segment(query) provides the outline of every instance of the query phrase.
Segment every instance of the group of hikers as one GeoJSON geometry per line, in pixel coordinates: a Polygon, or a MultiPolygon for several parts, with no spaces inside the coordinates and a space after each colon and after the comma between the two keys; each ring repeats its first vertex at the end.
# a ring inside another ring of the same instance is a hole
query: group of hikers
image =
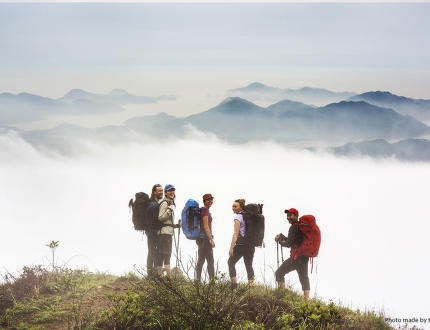
{"type": "MultiPolygon", "coordinates": [[[[133,209],[133,222],[136,230],[144,230],[147,237],[148,248],[147,265],[148,276],[163,275],[163,266],[169,278],[171,274],[171,267],[170,262],[172,251],[172,236],[174,236],[174,228],[181,228],[187,238],[195,240],[198,248],[198,256],[195,268],[195,280],[200,282],[203,266],[206,260],[209,279],[215,278],[213,249],[215,244],[212,228],[213,219],[210,210],[214,202],[214,196],[208,192],[202,196],[203,207],[199,207],[198,201],[188,200],[182,212],[182,219],[175,225],[175,187],[171,184],[167,184],[164,188],[159,184],[155,184],[152,188],[150,196],[142,192],[136,193],[135,200],[131,199],[128,206],[133,209]]],[[[295,269],[298,273],[305,300],[309,299],[310,287],[308,272],[309,259],[317,255],[320,243],[320,232],[314,217],[310,215],[299,218],[299,213],[294,207],[284,211],[290,224],[288,235],[279,234],[275,236],[276,243],[280,245],[291,249],[290,257],[279,265],[275,273],[276,280],[279,288],[285,288],[285,275],[295,269]]],[[[254,284],[253,260],[256,246],[261,246],[264,236],[264,218],[261,204],[245,204],[245,199],[236,199],[231,206],[234,214],[234,229],[229,251],[228,265],[230,280],[234,289],[237,285],[237,279],[235,265],[243,257],[249,285],[254,284]]]]}

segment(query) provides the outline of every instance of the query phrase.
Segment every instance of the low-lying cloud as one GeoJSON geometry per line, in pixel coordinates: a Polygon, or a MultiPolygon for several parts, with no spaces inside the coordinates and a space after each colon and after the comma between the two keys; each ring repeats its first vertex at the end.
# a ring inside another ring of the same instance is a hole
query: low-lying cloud
{"type": "MultiPolygon", "coordinates": [[[[383,308],[390,315],[407,317],[425,315],[428,286],[424,285],[430,275],[430,268],[425,262],[429,248],[428,238],[430,213],[425,205],[430,194],[430,166],[425,164],[406,164],[391,160],[384,161],[339,159],[328,155],[318,155],[304,151],[292,151],[274,143],[250,143],[243,145],[228,145],[211,135],[194,132],[185,139],[147,144],[104,145],[88,144],[85,153],[72,157],[51,157],[43,154],[12,133],[0,135],[0,216],[3,232],[0,247],[3,270],[16,271],[24,265],[48,263],[49,249],[45,246],[52,240],[59,240],[58,263],[121,274],[146,264],[146,238],[133,230],[127,202],[138,191],[149,191],[154,183],[173,183],[177,189],[177,220],[180,216],[180,211],[188,198],[200,199],[203,194],[209,192],[216,196],[212,210],[216,248],[214,252],[220,271],[227,272],[228,251],[233,230],[233,216],[231,205],[234,199],[244,198],[249,202],[263,203],[266,220],[266,248],[256,250],[254,265],[257,281],[274,284],[273,271],[276,267],[276,245],[273,238],[279,232],[287,233],[288,227],[283,211],[286,207],[295,207],[303,214],[314,214],[322,232],[322,246],[311,276],[311,294],[355,307],[383,308]]],[[[180,243],[183,261],[196,254],[196,244],[181,235],[180,243]]],[[[296,290],[300,289],[297,273],[290,273],[287,278],[296,290]]],[[[237,265],[238,273],[242,281],[247,277],[241,260],[237,265]]]]}

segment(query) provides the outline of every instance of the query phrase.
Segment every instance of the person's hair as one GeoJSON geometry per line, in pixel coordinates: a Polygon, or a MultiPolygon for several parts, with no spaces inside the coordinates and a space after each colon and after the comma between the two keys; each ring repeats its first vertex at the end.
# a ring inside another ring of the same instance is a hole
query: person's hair
{"type": "Polygon", "coordinates": [[[245,199],[238,199],[234,201],[240,204],[239,205],[241,208],[242,209],[246,208],[245,207],[245,199]]]}
{"type": "Polygon", "coordinates": [[[159,184],[155,184],[152,188],[151,197],[149,197],[153,200],[156,200],[155,193],[156,193],[156,189],[159,187],[161,187],[161,185],[159,184]]]}

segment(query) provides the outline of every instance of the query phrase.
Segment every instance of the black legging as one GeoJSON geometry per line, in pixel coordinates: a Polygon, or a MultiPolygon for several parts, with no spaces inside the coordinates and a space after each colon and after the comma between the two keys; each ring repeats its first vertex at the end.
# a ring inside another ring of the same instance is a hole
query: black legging
{"type": "Polygon", "coordinates": [[[195,241],[197,242],[198,248],[198,258],[196,266],[196,280],[200,281],[201,279],[202,268],[205,261],[206,259],[207,263],[207,268],[210,280],[214,278],[214,264],[213,249],[208,238],[200,238],[195,241]]]}
{"type": "Polygon", "coordinates": [[[158,236],[156,233],[147,237],[148,246],[147,267],[147,271],[148,275],[152,275],[157,265],[157,260],[158,256],[157,252],[158,242],[158,236]]]}
{"type": "Polygon", "coordinates": [[[254,280],[254,271],[252,265],[255,249],[255,247],[247,244],[242,245],[235,245],[233,251],[233,255],[228,260],[229,272],[230,278],[236,277],[236,272],[235,265],[240,258],[243,257],[247,273],[248,280],[254,280]]]}
{"type": "Polygon", "coordinates": [[[300,282],[302,286],[302,290],[310,290],[310,283],[308,275],[308,265],[309,257],[305,256],[299,256],[295,261],[290,258],[283,262],[281,266],[276,270],[275,275],[277,282],[284,282],[284,275],[292,271],[296,270],[298,274],[300,282]]]}

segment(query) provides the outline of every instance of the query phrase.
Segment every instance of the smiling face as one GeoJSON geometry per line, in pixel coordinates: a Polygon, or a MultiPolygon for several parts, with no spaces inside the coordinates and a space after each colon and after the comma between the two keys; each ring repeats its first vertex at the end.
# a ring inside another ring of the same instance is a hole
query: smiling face
{"type": "Polygon", "coordinates": [[[298,218],[298,216],[294,213],[288,212],[287,214],[287,218],[290,224],[295,223],[293,222],[297,222],[298,218]]]}
{"type": "Polygon", "coordinates": [[[174,199],[175,197],[175,189],[171,189],[165,192],[165,196],[170,199],[174,199]]]}
{"type": "Polygon", "coordinates": [[[204,206],[209,209],[212,205],[213,203],[214,198],[212,197],[213,198],[209,198],[205,200],[204,201],[204,206]]]}
{"type": "Polygon", "coordinates": [[[159,187],[156,187],[155,191],[155,195],[157,199],[157,200],[161,200],[163,197],[163,187],[161,186],[157,186],[159,187]]]}
{"type": "Polygon", "coordinates": [[[232,206],[232,209],[235,214],[236,212],[236,214],[241,212],[242,210],[242,208],[241,208],[239,203],[238,202],[234,202],[232,206]]]}

